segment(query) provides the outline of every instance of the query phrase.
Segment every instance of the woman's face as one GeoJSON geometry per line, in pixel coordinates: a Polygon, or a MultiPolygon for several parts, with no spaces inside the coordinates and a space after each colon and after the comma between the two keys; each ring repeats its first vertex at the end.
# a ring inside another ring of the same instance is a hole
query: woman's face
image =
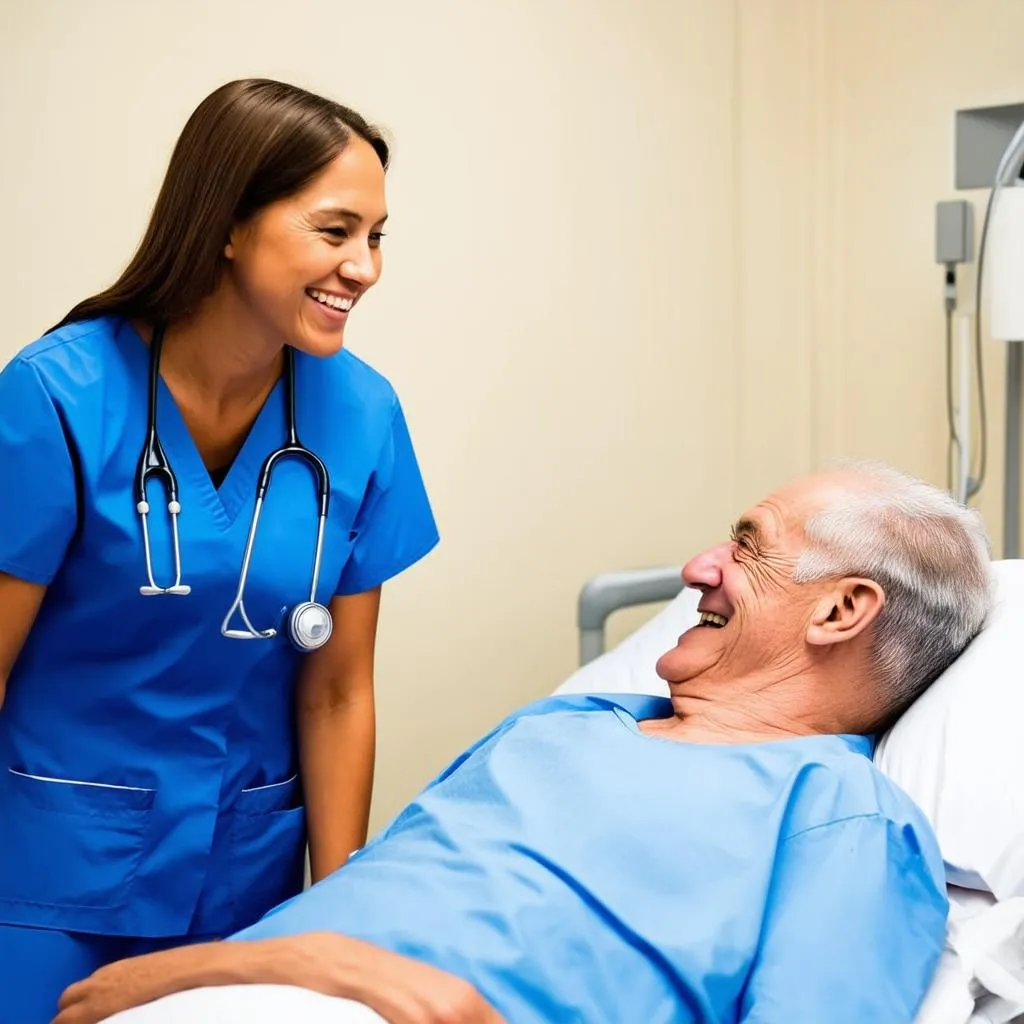
{"type": "Polygon", "coordinates": [[[287,345],[316,356],[330,356],[342,348],[346,322],[356,302],[380,277],[382,261],[380,243],[386,212],[384,170],[373,146],[354,135],[341,153],[304,190],[269,205],[234,230],[225,251],[232,286],[268,341],[287,345]]]}

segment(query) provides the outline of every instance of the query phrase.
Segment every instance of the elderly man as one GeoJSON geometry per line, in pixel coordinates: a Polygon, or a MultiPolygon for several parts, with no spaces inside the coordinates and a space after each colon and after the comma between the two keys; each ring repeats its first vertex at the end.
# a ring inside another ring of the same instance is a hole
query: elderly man
{"type": "MultiPolygon", "coordinates": [[[[589,695],[546,699],[514,714],[458,759],[343,869],[226,943],[164,952],[110,966],[65,992],[59,1024],[92,1021],[127,1006],[156,1001],[118,1016],[119,1024],[198,1019],[202,1000],[180,990],[228,985],[241,999],[247,983],[285,984],[356,1001],[390,1021],[620,1022],[634,1024],[739,1021],[745,1024],[906,1024],[914,1019],[943,945],[947,910],[941,856],[923,815],[871,762],[872,736],[899,714],[952,662],[983,625],[990,602],[989,549],[977,516],[938,490],[883,466],[852,466],[792,484],[769,497],[736,522],[731,540],[694,557],[684,568],[685,583],[702,591],[701,618],[657,663],[671,698],[589,695]]],[[[230,1017],[220,988],[219,1018],[230,1017]]]]}

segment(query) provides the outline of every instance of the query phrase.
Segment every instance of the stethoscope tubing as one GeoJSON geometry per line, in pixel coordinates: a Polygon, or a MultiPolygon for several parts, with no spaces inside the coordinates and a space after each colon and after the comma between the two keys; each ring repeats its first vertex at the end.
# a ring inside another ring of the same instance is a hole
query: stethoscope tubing
{"type": "MultiPolygon", "coordinates": [[[[148,583],[139,588],[144,596],[190,594],[190,586],[182,583],[181,554],[178,523],[181,507],[177,477],[159,439],[157,423],[160,360],[165,327],[160,322],[155,327],[149,350],[146,436],[137,464],[133,488],[136,510],[140,516],[148,583]],[[169,587],[160,587],[154,579],[148,523],[149,505],[147,487],[152,478],[161,479],[167,496],[167,506],[171,519],[175,580],[169,587]]],[[[302,649],[313,649],[325,643],[331,632],[330,613],[315,601],[322,561],[324,535],[330,500],[330,477],[325,463],[299,440],[296,414],[294,349],[285,346],[284,373],[287,436],[285,444],[269,453],[263,461],[257,483],[255,501],[234,600],[221,625],[222,635],[236,639],[268,639],[278,634],[275,628],[259,630],[252,623],[243,602],[259,520],[275,467],[287,458],[298,458],[307,463],[316,478],[318,508],[316,541],[308,601],[294,610],[307,612],[312,608],[319,623],[319,632],[300,629],[293,620],[288,631],[294,643],[302,649]],[[230,622],[237,612],[247,631],[231,629],[230,622]],[[304,636],[312,646],[302,643],[304,636]]]]}

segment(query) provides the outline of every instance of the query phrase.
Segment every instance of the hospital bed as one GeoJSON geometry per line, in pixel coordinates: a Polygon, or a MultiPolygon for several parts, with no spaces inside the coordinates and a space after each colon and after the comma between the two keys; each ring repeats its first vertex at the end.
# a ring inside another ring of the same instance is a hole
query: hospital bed
{"type": "MultiPolygon", "coordinates": [[[[877,746],[875,763],[918,803],[935,829],[946,864],[950,909],[946,948],[917,1024],[1004,1024],[1024,1021],[1024,560],[996,561],[997,604],[984,630],[950,669],[913,705],[877,746]]],[[[697,621],[698,592],[682,588],[680,566],[605,573],[588,581],[579,594],[577,612],[580,667],[556,692],[628,691],[667,696],[667,687],[653,671],[658,656],[676,644],[679,634],[697,621]],[[610,651],[604,651],[607,619],[621,609],[658,603],[665,606],[610,651]]]]}
{"type": "MultiPolygon", "coordinates": [[[[921,697],[877,746],[876,763],[916,800],[935,828],[946,864],[951,905],[945,950],[930,991],[915,1024],[1024,1024],[1024,767],[1024,561],[996,562],[997,605],[985,629],[955,664],[921,697]]],[[[697,593],[682,589],[679,566],[601,574],[584,585],[578,600],[580,667],[555,692],[634,692],[666,695],[666,687],[653,670],[658,656],[675,645],[679,634],[697,621],[697,593]],[[665,605],[611,651],[604,650],[607,619],[620,609],[660,603],[665,605]]],[[[306,1024],[381,1024],[378,1014],[349,1001],[280,986],[245,986],[183,993],[110,1019],[109,1024],[274,1024],[300,1019],[306,1024]]]]}

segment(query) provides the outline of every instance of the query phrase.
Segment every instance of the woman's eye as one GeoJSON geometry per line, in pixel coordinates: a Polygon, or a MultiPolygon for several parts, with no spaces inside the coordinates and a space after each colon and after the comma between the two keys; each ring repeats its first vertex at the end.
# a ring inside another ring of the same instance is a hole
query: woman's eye
{"type": "MultiPolygon", "coordinates": [[[[348,229],[341,227],[334,227],[332,228],[323,228],[322,231],[334,240],[342,241],[348,239],[350,236],[348,229]]],[[[371,247],[378,247],[385,236],[385,232],[371,232],[368,237],[368,242],[371,247]]]]}

